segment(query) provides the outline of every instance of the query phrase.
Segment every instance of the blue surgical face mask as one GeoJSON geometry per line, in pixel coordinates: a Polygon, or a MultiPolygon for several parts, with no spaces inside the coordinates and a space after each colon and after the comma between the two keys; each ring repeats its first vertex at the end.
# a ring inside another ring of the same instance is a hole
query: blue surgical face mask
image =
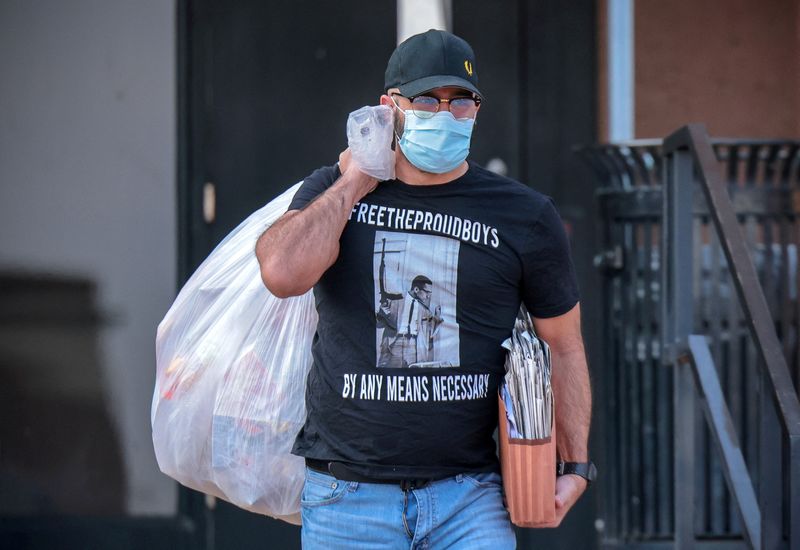
{"type": "Polygon", "coordinates": [[[398,142],[403,153],[410,163],[419,169],[427,172],[439,174],[448,172],[458,167],[468,156],[471,135],[475,120],[471,119],[458,120],[448,111],[439,111],[429,118],[420,118],[411,110],[405,110],[405,123],[403,133],[398,142]]]}

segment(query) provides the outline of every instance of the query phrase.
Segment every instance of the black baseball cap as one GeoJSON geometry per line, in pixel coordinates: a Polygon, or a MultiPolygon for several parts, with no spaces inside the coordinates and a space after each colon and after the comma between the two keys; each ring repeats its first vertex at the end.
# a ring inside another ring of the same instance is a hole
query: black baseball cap
{"type": "Polygon", "coordinates": [[[414,97],[438,87],[456,86],[470,91],[483,98],[477,87],[478,81],[473,50],[466,41],[446,31],[432,29],[423,33],[412,36],[397,46],[389,60],[385,74],[385,89],[398,88],[403,96],[414,97]]]}

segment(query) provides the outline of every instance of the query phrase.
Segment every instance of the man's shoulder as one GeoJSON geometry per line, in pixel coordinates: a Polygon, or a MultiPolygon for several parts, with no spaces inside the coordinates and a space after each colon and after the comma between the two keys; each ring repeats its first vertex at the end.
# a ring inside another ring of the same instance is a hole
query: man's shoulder
{"type": "Polygon", "coordinates": [[[320,185],[326,187],[330,187],[341,175],[339,170],[338,163],[332,165],[319,167],[304,179],[304,183],[308,183],[320,185]]]}
{"type": "Polygon", "coordinates": [[[302,185],[293,198],[288,208],[290,210],[294,210],[301,209],[330,187],[339,178],[340,174],[338,164],[319,168],[303,179],[302,185]]]}
{"type": "Polygon", "coordinates": [[[493,172],[474,162],[470,162],[470,172],[475,181],[484,184],[488,190],[498,198],[503,198],[512,201],[519,201],[519,206],[540,208],[545,204],[551,201],[550,197],[519,181],[509,177],[493,172]]]}

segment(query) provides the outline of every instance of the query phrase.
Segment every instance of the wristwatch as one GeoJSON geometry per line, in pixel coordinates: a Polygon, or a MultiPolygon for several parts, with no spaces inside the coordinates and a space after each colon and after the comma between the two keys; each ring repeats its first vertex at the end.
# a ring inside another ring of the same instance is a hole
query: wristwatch
{"type": "Polygon", "coordinates": [[[580,476],[587,480],[588,484],[590,484],[597,478],[597,469],[595,465],[592,461],[586,462],[565,462],[561,461],[557,463],[556,472],[557,476],[572,474],[580,476]]]}

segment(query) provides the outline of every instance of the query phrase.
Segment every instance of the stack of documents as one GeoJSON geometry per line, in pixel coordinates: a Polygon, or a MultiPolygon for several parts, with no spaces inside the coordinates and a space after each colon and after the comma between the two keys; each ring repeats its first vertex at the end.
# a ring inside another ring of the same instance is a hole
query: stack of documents
{"type": "Polygon", "coordinates": [[[549,346],[536,335],[530,316],[523,306],[518,317],[511,337],[501,344],[508,350],[505,367],[506,373],[501,392],[509,422],[509,437],[517,439],[542,439],[549,438],[551,434],[553,407],[550,354],[549,346]]]}

